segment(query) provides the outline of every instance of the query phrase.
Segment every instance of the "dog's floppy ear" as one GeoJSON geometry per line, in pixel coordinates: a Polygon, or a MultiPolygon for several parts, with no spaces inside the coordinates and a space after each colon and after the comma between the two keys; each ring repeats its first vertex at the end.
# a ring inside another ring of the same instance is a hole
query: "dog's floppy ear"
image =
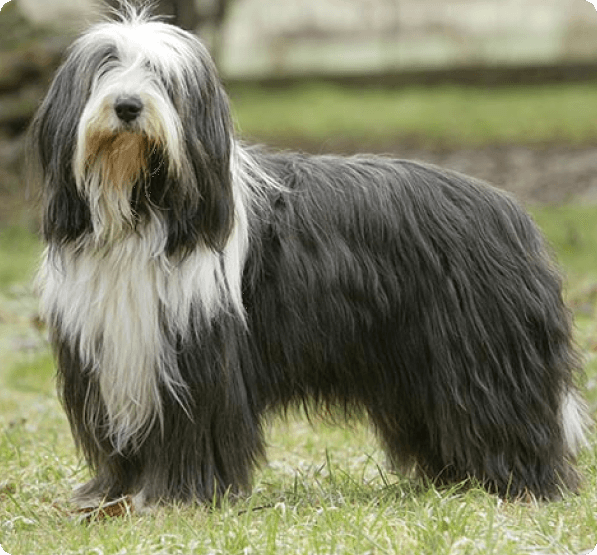
{"type": "Polygon", "coordinates": [[[171,247],[177,243],[192,248],[198,240],[213,250],[220,251],[224,249],[234,224],[234,205],[231,168],[231,153],[233,134],[229,103],[212,62],[205,51],[199,49],[196,66],[187,69],[194,71],[186,74],[187,82],[184,87],[186,96],[178,101],[183,130],[183,138],[187,159],[187,175],[183,174],[181,186],[183,194],[188,199],[175,222],[171,217],[169,242],[171,247]]]}
{"type": "MultiPolygon", "coordinates": [[[[43,204],[43,233],[46,241],[63,241],[74,240],[91,226],[89,208],[77,189],[73,168],[73,158],[77,137],[77,126],[88,97],[94,72],[92,60],[82,59],[75,46],[69,56],[57,73],[43,102],[37,112],[31,124],[29,137],[30,145],[29,151],[33,157],[32,164],[40,174],[43,204]]],[[[95,52],[93,58],[98,59],[105,53],[95,52]]]]}

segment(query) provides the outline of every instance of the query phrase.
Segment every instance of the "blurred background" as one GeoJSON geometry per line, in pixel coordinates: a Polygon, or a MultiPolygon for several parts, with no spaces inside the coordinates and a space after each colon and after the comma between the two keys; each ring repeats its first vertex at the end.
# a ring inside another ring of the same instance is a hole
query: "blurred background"
{"type": "MultiPolygon", "coordinates": [[[[156,2],[157,11],[168,16],[172,22],[198,33],[210,47],[231,98],[236,126],[243,139],[310,152],[372,152],[433,162],[479,177],[513,193],[530,210],[547,235],[567,276],[567,298],[575,313],[579,340],[588,364],[587,390],[595,392],[597,337],[596,312],[597,288],[597,11],[587,0],[306,0],[163,0],[156,2]]],[[[27,180],[27,154],[24,140],[28,123],[48,86],[68,44],[79,31],[98,18],[99,8],[89,0],[12,0],[0,10],[0,379],[3,364],[42,353],[46,346],[38,329],[30,279],[40,250],[35,192],[27,180]]]]}
{"type": "MultiPolygon", "coordinates": [[[[160,0],[155,6],[173,22],[197,33],[208,43],[228,90],[239,135],[247,141],[310,152],[369,152],[433,162],[484,179],[512,193],[527,207],[547,237],[565,277],[565,297],[574,315],[575,335],[586,373],[579,379],[592,416],[597,417],[597,11],[587,0],[195,0],[160,0]]],[[[339,552],[356,541],[368,552],[499,553],[581,553],[588,553],[597,538],[597,427],[593,428],[578,464],[588,483],[581,493],[554,504],[502,503],[474,492],[445,496],[404,482],[387,481],[382,455],[365,427],[312,427],[299,418],[268,430],[270,465],[261,472],[253,500],[220,510],[164,513],[102,526],[81,526],[80,516],[63,509],[74,485],[85,481],[87,473],[76,455],[65,417],[55,394],[54,363],[43,324],[39,321],[33,278],[43,248],[38,233],[37,192],[28,177],[27,126],[72,38],[99,16],[90,0],[11,0],[0,10],[0,540],[10,553],[144,553],[188,552],[257,553],[261,548],[291,550],[313,553],[339,552]]]]}
{"type": "MultiPolygon", "coordinates": [[[[594,95],[597,78],[597,12],[587,0],[260,0],[160,0],[155,8],[175,23],[196,32],[208,43],[232,98],[237,125],[243,137],[281,147],[314,151],[372,151],[433,161],[472,174],[515,192],[523,201],[559,203],[575,199],[597,201],[597,161],[591,146],[597,142],[597,108],[594,95]]],[[[35,227],[35,212],[24,210],[31,205],[23,177],[25,129],[69,42],[83,28],[98,18],[102,5],[88,0],[12,0],[0,11],[0,227],[16,223],[35,227]]]]}

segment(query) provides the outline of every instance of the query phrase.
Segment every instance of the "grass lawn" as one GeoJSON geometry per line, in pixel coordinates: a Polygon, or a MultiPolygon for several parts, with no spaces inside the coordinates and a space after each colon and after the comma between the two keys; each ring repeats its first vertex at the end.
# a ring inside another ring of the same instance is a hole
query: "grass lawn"
{"type": "MultiPolygon", "coordinates": [[[[87,479],[87,470],[77,457],[64,415],[54,393],[52,358],[35,318],[36,310],[29,279],[41,251],[37,238],[19,228],[0,229],[0,543],[10,555],[41,554],[151,555],[248,554],[381,554],[578,555],[597,545],[597,433],[591,434],[591,447],[583,452],[579,463],[586,482],[580,494],[552,503],[507,503],[481,490],[443,490],[388,472],[374,437],[362,422],[345,429],[318,423],[309,426],[299,415],[286,422],[272,421],[268,429],[269,465],[256,473],[253,495],[215,508],[167,506],[150,513],[83,524],[70,510],[67,499],[74,485],[87,479]]],[[[411,137],[421,144],[471,146],[511,142],[537,145],[554,141],[576,144],[597,141],[597,87],[588,85],[490,91],[452,88],[387,91],[348,91],[318,86],[265,94],[255,89],[232,90],[235,117],[244,135],[275,144],[280,137],[319,145],[330,136],[352,141],[394,141],[411,137]]],[[[532,213],[544,229],[568,277],[566,295],[575,315],[577,340],[585,358],[586,375],[582,383],[593,416],[597,410],[597,207],[533,207],[532,213]]]]}
{"type": "Polygon", "coordinates": [[[237,125],[242,135],[268,143],[319,145],[326,144],[331,140],[335,144],[382,145],[395,142],[434,147],[464,147],[513,143],[528,144],[562,143],[571,145],[597,141],[597,84],[575,85],[566,84],[538,87],[469,88],[455,87],[412,87],[395,90],[342,88],[332,85],[313,84],[289,89],[262,90],[252,87],[236,87],[230,90],[237,125]]]}

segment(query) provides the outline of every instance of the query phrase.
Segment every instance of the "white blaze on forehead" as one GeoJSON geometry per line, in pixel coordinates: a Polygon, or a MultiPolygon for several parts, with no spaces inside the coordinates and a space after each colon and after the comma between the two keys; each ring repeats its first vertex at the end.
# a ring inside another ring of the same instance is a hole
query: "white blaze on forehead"
{"type": "Polygon", "coordinates": [[[183,72],[193,74],[202,64],[210,63],[210,56],[205,48],[198,39],[191,34],[175,27],[158,21],[144,21],[140,18],[120,23],[106,23],[97,25],[82,37],[79,44],[84,49],[93,48],[93,45],[104,44],[114,45],[120,62],[127,66],[139,63],[148,63],[154,68],[164,73],[167,78],[177,80],[179,85],[184,86],[183,72]]]}

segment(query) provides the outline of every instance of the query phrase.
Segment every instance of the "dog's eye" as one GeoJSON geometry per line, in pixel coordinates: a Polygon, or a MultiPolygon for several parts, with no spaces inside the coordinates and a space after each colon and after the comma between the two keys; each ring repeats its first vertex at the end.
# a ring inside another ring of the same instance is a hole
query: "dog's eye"
{"type": "Polygon", "coordinates": [[[115,54],[109,53],[103,56],[102,56],[98,64],[98,68],[96,74],[96,81],[103,79],[110,71],[114,69],[119,62],[119,57],[115,54]]]}
{"type": "Polygon", "coordinates": [[[163,72],[163,68],[158,64],[153,61],[149,60],[147,60],[144,65],[145,69],[149,72],[155,75],[162,81],[164,77],[163,72]]]}
{"type": "Polygon", "coordinates": [[[156,76],[161,80],[162,78],[162,73],[160,67],[155,63],[147,59],[144,63],[144,68],[147,72],[156,76]]]}
{"type": "Polygon", "coordinates": [[[146,61],[145,66],[146,70],[155,76],[156,81],[162,86],[165,91],[168,91],[168,94],[171,94],[171,88],[169,85],[169,80],[165,71],[164,68],[150,61],[146,61]]]}
{"type": "Polygon", "coordinates": [[[103,75],[115,67],[119,62],[119,57],[115,54],[109,54],[103,58],[100,65],[98,69],[98,74],[103,75]]]}

